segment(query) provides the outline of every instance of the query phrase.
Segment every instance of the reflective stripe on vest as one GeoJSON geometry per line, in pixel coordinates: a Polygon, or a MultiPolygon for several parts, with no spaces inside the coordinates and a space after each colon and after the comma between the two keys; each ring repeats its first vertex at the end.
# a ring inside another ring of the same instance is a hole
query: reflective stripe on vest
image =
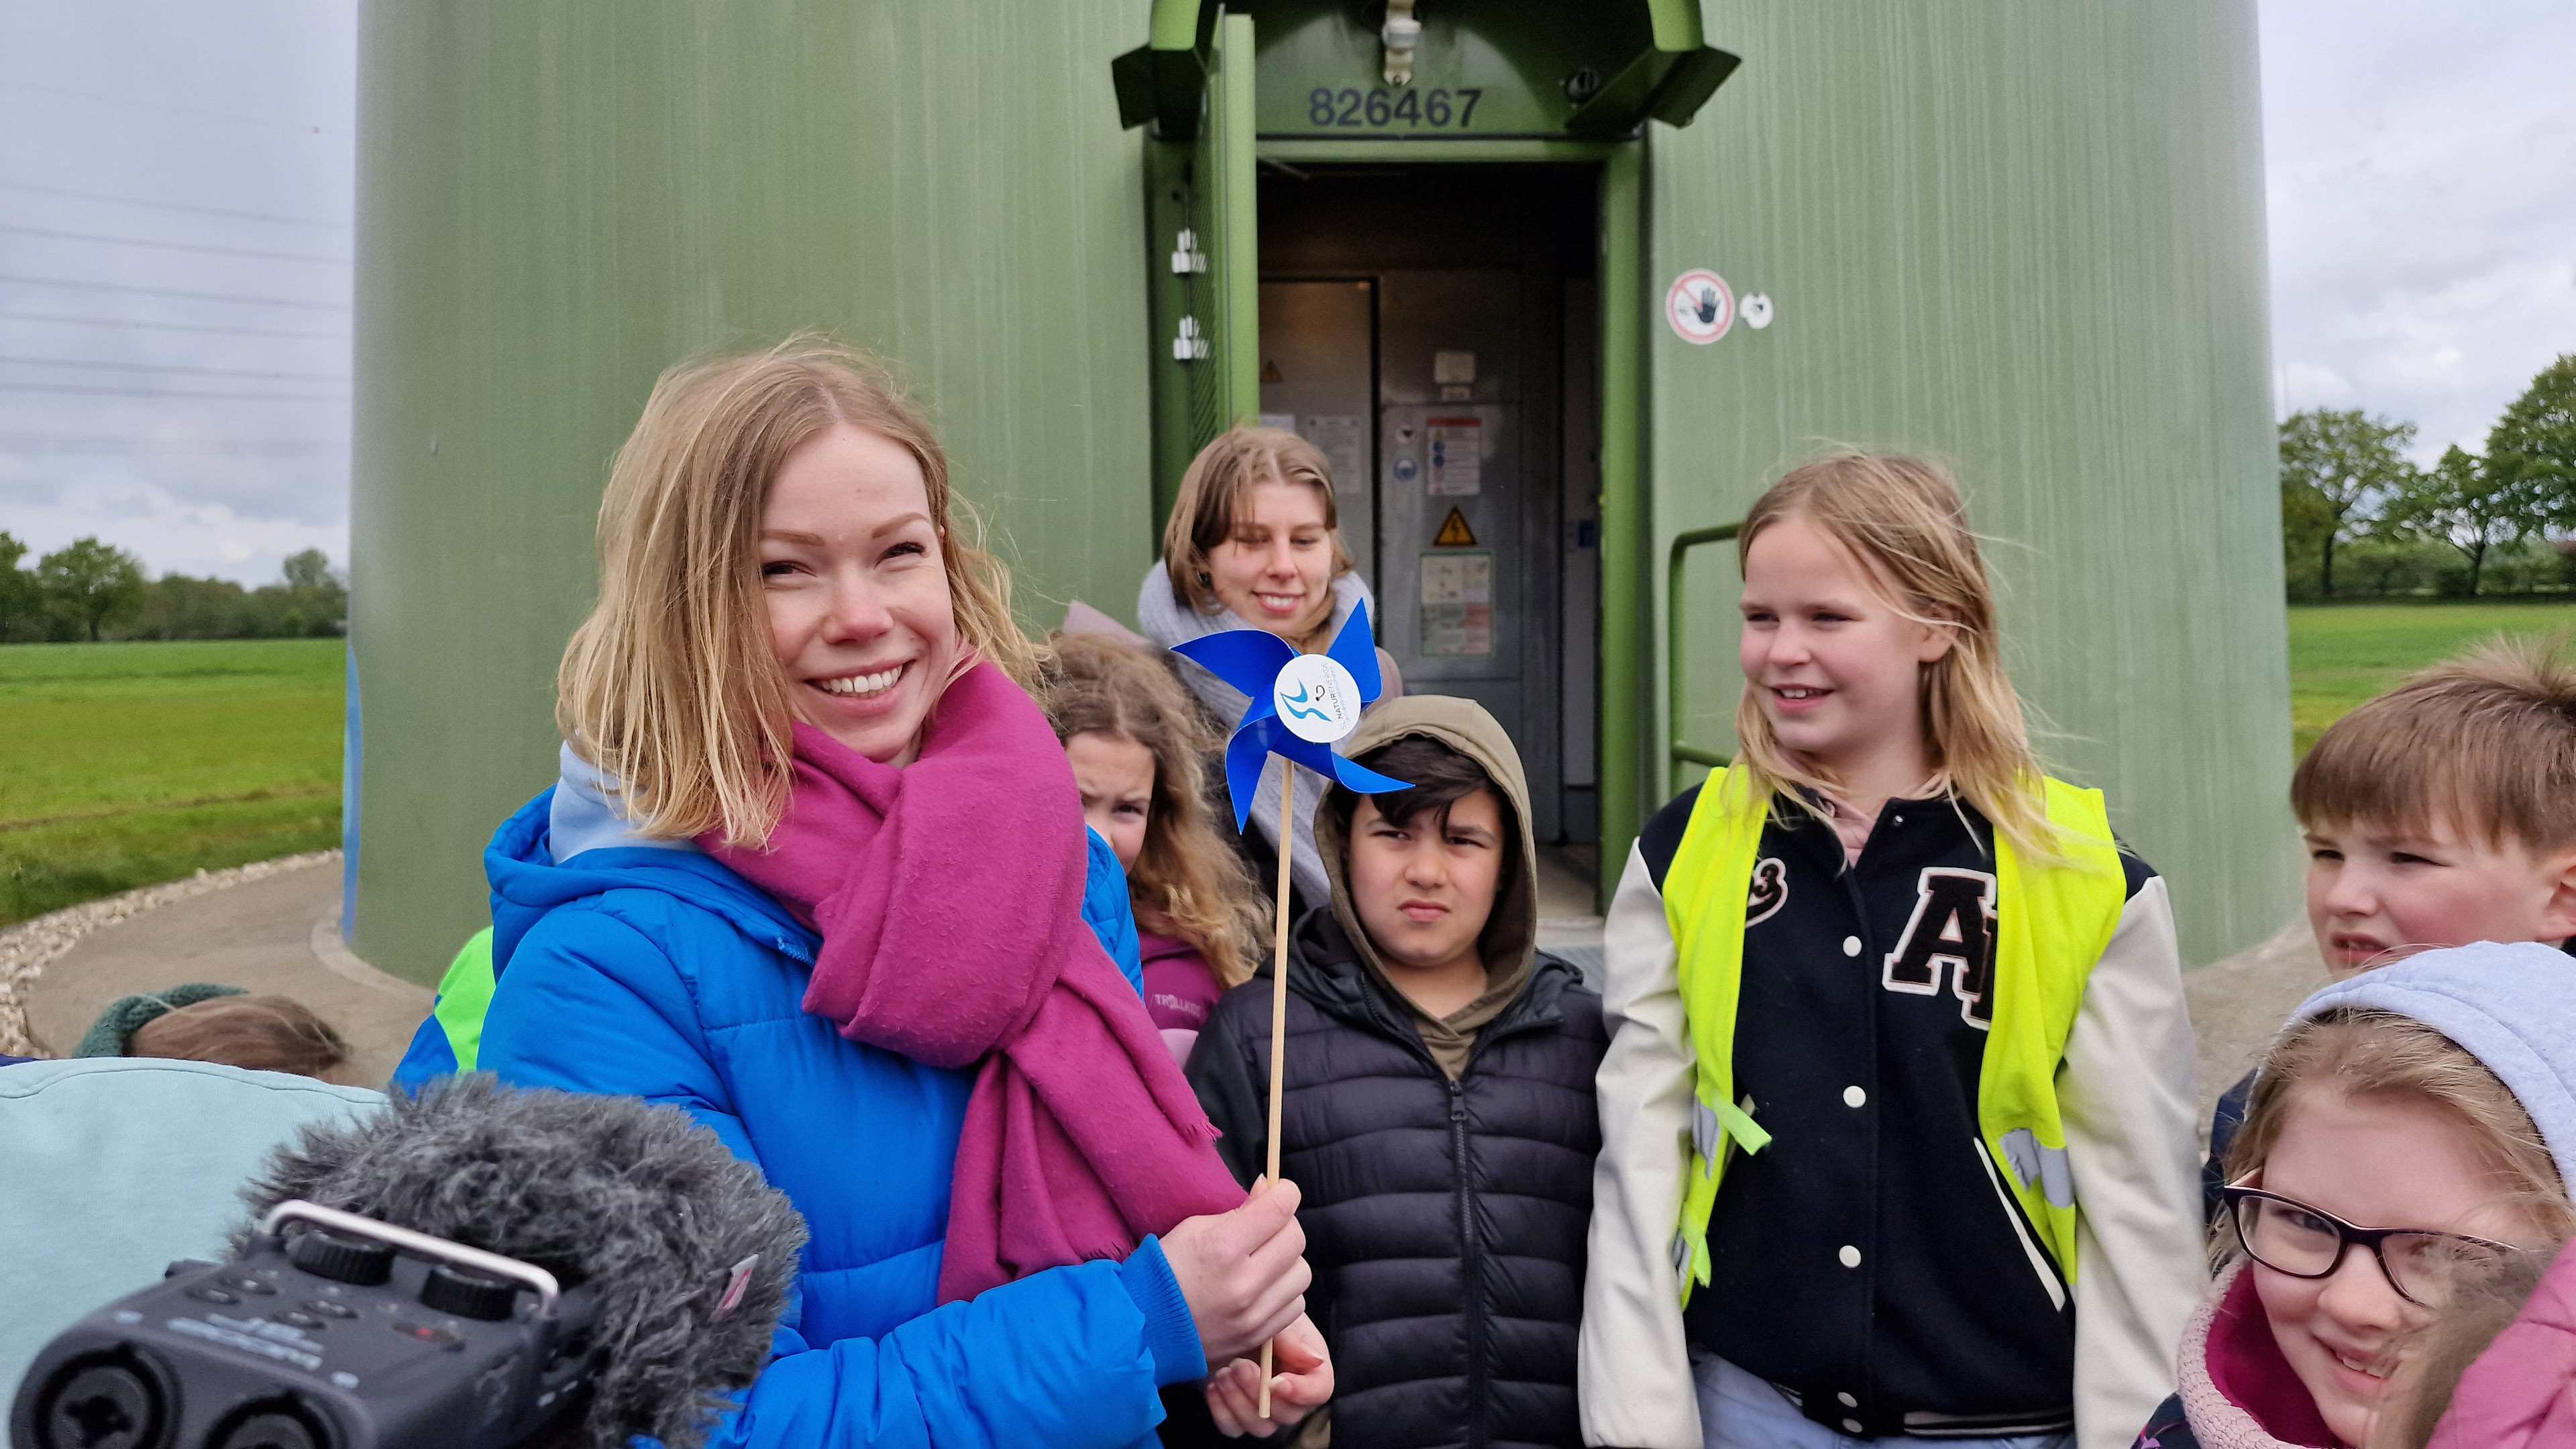
{"type": "MultiPolygon", "coordinates": [[[[2076,1279],[2076,1204],[2054,1081],[2093,966],[2108,946],[2126,903],[2125,879],[2100,793],[2045,779],[2046,817],[2058,830],[2062,864],[2027,865],[1996,831],[1996,917],[1988,1034],[1981,1061],[1977,1119],[1989,1161],[2067,1283],[2076,1279]]],[[[1749,773],[1738,765],[1706,781],[1666,876],[1663,892],[1696,1067],[1688,1175],[1672,1254],[1683,1302],[1711,1277],[1706,1228],[1731,1152],[1760,1152],[1771,1140],[1736,1097],[1732,1066],[1747,902],[1771,800],[1756,800],[1749,773]]]]}

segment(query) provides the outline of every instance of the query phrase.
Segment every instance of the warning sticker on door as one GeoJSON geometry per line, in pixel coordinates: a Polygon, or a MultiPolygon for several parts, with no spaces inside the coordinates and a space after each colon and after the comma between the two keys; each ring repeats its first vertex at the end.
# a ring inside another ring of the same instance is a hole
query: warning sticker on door
{"type": "Polygon", "coordinates": [[[1363,490],[1367,488],[1368,420],[1364,415],[1307,415],[1301,419],[1298,432],[1324,454],[1337,490],[1363,490]]]}
{"type": "Polygon", "coordinates": [[[1446,518],[1435,536],[1434,546],[1440,548],[1455,548],[1474,547],[1477,541],[1471,527],[1458,507],[1453,506],[1448,511],[1446,518]]]}
{"type": "Polygon", "coordinates": [[[1473,418],[1427,419],[1428,466],[1427,493],[1432,496],[1474,496],[1481,492],[1481,419],[1473,418]]]}
{"type": "Polygon", "coordinates": [[[1419,655],[1424,658],[1492,657],[1494,650],[1492,610],[1493,556],[1489,550],[1469,553],[1426,553],[1419,555],[1420,623],[1419,655]]]}

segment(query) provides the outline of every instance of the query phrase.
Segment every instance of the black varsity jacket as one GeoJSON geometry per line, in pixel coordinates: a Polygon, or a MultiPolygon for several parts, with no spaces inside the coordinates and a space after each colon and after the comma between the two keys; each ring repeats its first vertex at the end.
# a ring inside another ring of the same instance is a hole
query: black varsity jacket
{"type": "Polygon", "coordinates": [[[1700,1441],[1685,1348],[1698,1347],[1772,1382],[1809,1417],[1850,1436],[1986,1437],[2077,1429],[2082,1445],[2125,1445],[2173,1384],[2173,1349],[2200,1284],[2193,1048],[2162,880],[2124,851],[2128,902],[2112,944],[2095,967],[2057,1081],[2081,1216],[2075,1284],[2051,1264],[1978,1148],[1977,1092],[1991,1002],[1994,869],[1990,825],[1970,807],[1947,800],[1891,800],[1854,864],[1829,826],[1795,811],[1766,827],[1749,900],[1734,1059],[1736,1088],[1773,1141],[1762,1153],[1734,1156],[1710,1220],[1711,1277],[1682,1312],[1669,1251],[1678,1217],[1693,1074],[1662,884],[1698,796],[1694,789],[1662,809],[1638,840],[1608,922],[1605,1016],[1613,1041],[1600,1081],[1604,1130],[1582,1351],[1582,1409],[1588,1443],[1693,1449],[1700,1441]]]}

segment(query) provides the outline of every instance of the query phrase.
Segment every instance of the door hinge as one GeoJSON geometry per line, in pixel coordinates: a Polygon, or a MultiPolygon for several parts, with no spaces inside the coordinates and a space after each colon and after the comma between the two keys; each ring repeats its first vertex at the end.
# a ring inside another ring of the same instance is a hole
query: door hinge
{"type": "Polygon", "coordinates": [[[1172,345],[1173,359],[1184,363],[1204,359],[1210,355],[1210,343],[1201,333],[1197,320],[1191,316],[1184,316],[1179,321],[1177,334],[1172,345]]]}
{"type": "Polygon", "coordinates": [[[1193,230],[1184,228],[1176,238],[1176,248],[1171,255],[1171,265],[1174,275],[1184,275],[1207,272],[1208,259],[1204,251],[1200,250],[1193,230]]]}

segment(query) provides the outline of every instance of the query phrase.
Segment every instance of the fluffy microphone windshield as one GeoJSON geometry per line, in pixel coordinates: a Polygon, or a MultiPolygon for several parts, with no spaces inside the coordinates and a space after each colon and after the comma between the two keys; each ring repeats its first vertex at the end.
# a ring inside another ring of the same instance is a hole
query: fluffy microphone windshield
{"type": "Polygon", "coordinates": [[[725,1394],[749,1384],[762,1369],[807,1236],[803,1222],[787,1199],[686,1113],[631,1099],[505,1088],[486,1073],[433,1082],[414,1099],[393,1093],[386,1111],[347,1128],[308,1127],[242,1192],[256,1218],[281,1201],[300,1198],[526,1261],[555,1273],[567,1289],[592,1284],[601,1303],[592,1341],[608,1355],[589,1408],[554,1443],[584,1449],[619,1449],[640,1434],[677,1449],[701,1445],[725,1394]],[[737,1265],[758,1258],[730,1308],[737,1265]]]}

